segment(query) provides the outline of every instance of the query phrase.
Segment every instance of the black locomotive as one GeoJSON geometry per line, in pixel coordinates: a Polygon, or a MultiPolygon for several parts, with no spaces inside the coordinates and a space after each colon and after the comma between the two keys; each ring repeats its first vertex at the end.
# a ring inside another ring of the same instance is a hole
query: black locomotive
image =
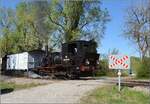
{"type": "Polygon", "coordinates": [[[49,53],[46,52],[45,56],[42,60],[41,66],[36,68],[35,71],[39,73],[39,74],[42,73],[42,74],[45,73],[50,75],[51,76],[63,75],[64,76],[70,78],[78,78],[79,76],[92,75],[94,74],[97,69],[97,66],[99,62],[99,54],[97,54],[96,47],[96,42],[92,41],[88,41],[78,40],[80,41],[75,41],[67,43],[62,44],[62,50],[61,52],[57,52],[49,53]]]}

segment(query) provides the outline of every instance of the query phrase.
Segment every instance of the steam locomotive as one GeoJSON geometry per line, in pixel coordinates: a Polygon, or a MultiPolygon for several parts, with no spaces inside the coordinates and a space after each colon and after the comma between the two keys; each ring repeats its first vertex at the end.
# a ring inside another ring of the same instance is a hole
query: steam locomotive
{"type": "Polygon", "coordinates": [[[97,69],[97,67],[99,63],[99,54],[97,54],[96,47],[96,42],[92,41],[86,41],[81,40],[77,41],[74,41],[67,43],[62,44],[62,47],[61,52],[57,52],[49,53],[47,51],[43,59],[42,60],[40,67],[35,68],[34,71],[40,74],[44,74],[45,73],[49,75],[54,77],[60,75],[62,75],[68,78],[78,78],[81,76],[83,76],[94,75],[94,74],[97,69]]]}

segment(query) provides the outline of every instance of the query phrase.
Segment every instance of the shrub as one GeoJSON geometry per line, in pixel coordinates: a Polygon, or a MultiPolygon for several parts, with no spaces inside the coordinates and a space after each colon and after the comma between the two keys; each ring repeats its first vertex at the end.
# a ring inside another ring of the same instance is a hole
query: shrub
{"type": "Polygon", "coordinates": [[[111,69],[109,69],[107,73],[107,76],[112,77],[117,77],[118,75],[117,74],[117,70],[111,69]]]}
{"type": "Polygon", "coordinates": [[[99,63],[99,64],[98,68],[99,66],[98,70],[99,69],[96,73],[96,76],[105,76],[107,74],[108,70],[108,60],[104,59],[106,60],[101,60],[99,63]]]}
{"type": "Polygon", "coordinates": [[[137,78],[150,78],[150,58],[144,58],[141,62],[137,70],[137,78]]]}
{"type": "Polygon", "coordinates": [[[131,65],[132,73],[136,73],[137,75],[137,70],[138,70],[141,64],[141,59],[138,57],[134,57],[132,56],[130,60],[131,60],[131,65]]]}

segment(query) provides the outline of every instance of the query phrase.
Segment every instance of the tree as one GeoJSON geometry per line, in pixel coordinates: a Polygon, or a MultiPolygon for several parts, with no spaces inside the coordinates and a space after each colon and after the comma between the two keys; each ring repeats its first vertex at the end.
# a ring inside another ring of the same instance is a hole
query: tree
{"type": "Polygon", "coordinates": [[[27,3],[23,2],[22,2],[17,6],[16,10],[5,8],[0,8],[1,12],[0,17],[0,29],[2,36],[1,34],[0,44],[1,42],[0,46],[1,56],[3,56],[6,54],[14,53],[18,52],[34,50],[35,49],[42,48],[42,46],[40,44],[39,40],[43,40],[41,39],[43,38],[37,37],[37,33],[35,25],[33,24],[35,19],[33,18],[35,18],[34,13],[35,15],[35,9],[31,6],[33,5],[27,5],[27,3]]]}
{"type": "Polygon", "coordinates": [[[40,39],[44,44],[48,46],[50,37],[50,34],[54,31],[55,27],[54,28],[53,24],[49,24],[47,18],[48,20],[47,15],[45,11],[48,11],[49,7],[49,2],[47,1],[32,1],[27,3],[29,4],[27,5],[32,5],[32,9],[35,9],[34,14],[35,12],[34,16],[35,16],[33,23],[33,24],[38,35],[39,38],[40,36],[40,39]]]}
{"type": "Polygon", "coordinates": [[[103,10],[100,8],[100,4],[102,4],[98,1],[65,1],[53,0],[51,1],[28,1],[22,2],[18,4],[16,9],[9,9],[13,12],[6,11],[2,11],[0,15],[0,27],[0,34],[2,34],[0,41],[0,43],[6,43],[0,45],[1,50],[3,53],[3,55],[10,53],[22,52],[23,51],[28,51],[36,49],[41,49],[43,46],[43,44],[49,45],[51,49],[56,46],[58,46],[62,43],[71,41],[79,39],[91,40],[94,41],[99,39],[103,36],[105,28],[105,24],[109,21],[109,15],[107,11],[108,10],[103,10]],[[4,18],[6,14],[7,18],[4,18]],[[5,26],[2,25],[4,24],[5,26]]]}
{"type": "MultiPolygon", "coordinates": [[[[40,22],[39,21],[37,17],[37,10],[38,10],[37,6],[27,2],[28,3],[24,2],[23,2],[21,3],[17,6],[16,13],[16,28],[17,26],[16,30],[18,34],[19,33],[22,36],[24,44],[23,45],[23,50],[26,51],[32,50],[35,49],[40,49],[42,48],[45,37],[43,36],[42,35],[40,31],[38,26],[36,25],[40,22]]],[[[42,26],[42,23],[41,24],[42,26]]]]}
{"type": "Polygon", "coordinates": [[[61,1],[57,0],[50,2],[50,8],[48,12],[47,10],[47,14],[51,23],[55,24],[56,28],[55,34],[53,34],[53,37],[56,37],[57,40],[62,43],[63,42],[67,42],[79,39],[83,39],[83,38],[87,40],[94,39],[98,41],[98,39],[99,39],[103,36],[105,28],[105,24],[109,21],[109,15],[107,11],[108,10],[103,10],[100,8],[100,4],[102,4],[98,1],[61,1]]]}
{"type": "Polygon", "coordinates": [[[144,58],[146,56],[150,56],[150,41],[149,43],[150,39],[150,1],[148,2],[147,2],[143,5],[137,5],[128,9],[127,16],[125,24],[126,24],[125,31],[125,36],[129,39],[133,41],[137,44],[139,51],[140,49],[141,57],[144,58]]]}
{"type": "Polygon", "coordinates": [[[12,48],[11,42],[12,44],[11,34],[13,33],[14,29],[13,27],[12,29],[12,25],[14,25],[13,19],[14,15],[14,11],[13,11],[10,9],[4,8],[0,8],[0,13],[1,11],[0,16],[0,31],[1,35],[0,44],[0,56],[3,56],[5,52],[6,54],[10,53],[10,51],[12,48]],[[13,32],[10,32],[11,31],[13,32]]]}
{"type": "MultiPolygon", "coordinates": [[[[22,29],[27,27],[27,31],[29,32],[24,31],[29,35],[27,36],[32,36],[36,41],[38,45],[38,49],[40,49],[44,46],[42,45],[47,45],[47,47],[50,41],[50,36],[55,30],[55,26],[53,26],[53,24],[48,23],[48,20],[47,15],[45,11],[49,10],[48,9],[49,2],[47,1],[28,1],[26,2],[21,3],[17,6],[19,7],[17,10],[19,13],[18,12],[18,16],[21,16],[20,20],[19,21],[19,22],[23,21],[23,24],[25,24],[22,28],[22,29]],[[22,10],[19,12],[19,8],[22,10]],[[21,9],[22,8],[23,6],[23,9],[21,9]],[[25,14],[22,14],[23,13],[25,14]]],[[[52,47],[49,47],[51,50],[53,46],[50,46],[52,47]]]]}

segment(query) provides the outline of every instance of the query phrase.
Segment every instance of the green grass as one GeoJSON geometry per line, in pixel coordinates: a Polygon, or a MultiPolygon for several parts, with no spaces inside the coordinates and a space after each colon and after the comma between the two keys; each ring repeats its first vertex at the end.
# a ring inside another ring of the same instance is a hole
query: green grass
{"type": "Polygon", "coordinates": [[[125,87],[120,91],[122,92],[118,92],[118,87],[116,86],[107,86],[100,88],[96,89],[88,94],[86,97],[81,98],[81,104],[150,104],[150,96],[149,94],[145,94],[145,93],[133,90],[126,87],[125,87]]]}
{"type": "Polygon", "coordinates": [[[16,90],[28,88],[35,87],[43,84],[38,83],[34,83],[24,84],[17,84],[13,82],[2,82],[4,81],[0,82],[0,89],[10,88],[14,88],[12,89],[16,90]]]}

